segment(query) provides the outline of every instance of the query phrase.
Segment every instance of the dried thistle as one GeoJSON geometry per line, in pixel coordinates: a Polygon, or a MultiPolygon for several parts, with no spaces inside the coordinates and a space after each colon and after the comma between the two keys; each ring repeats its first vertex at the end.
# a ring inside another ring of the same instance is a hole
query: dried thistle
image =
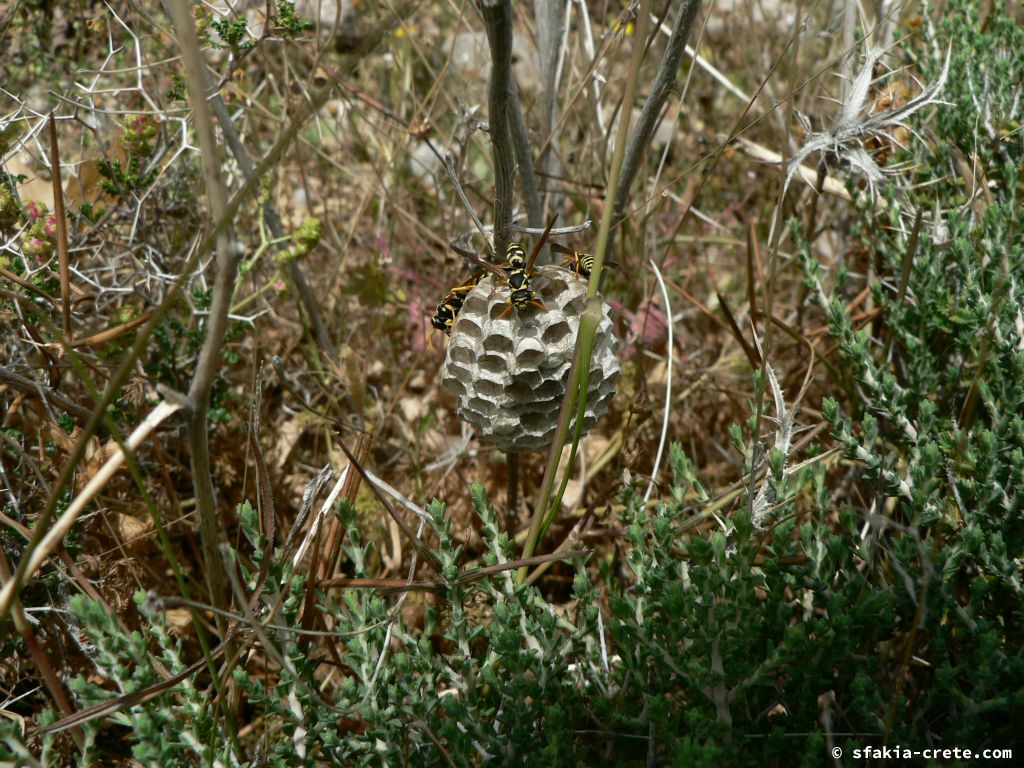
{"type": "Polygon", "coordinates": [[[892,133],[895,128],[903,128],[912,133],[912,129],[906,124],[907,118],[930,104],[943,104],[936,98],[946,84],[951,56],[951,47],[948,51],[941,73],[934,83],[922,89],[919,95],[899,106],[874,114],[865,112],[871,86],[892,73],[887,73],[877,80],[873,78],[874,67],[886,51],[880,47],[867,51],[863,65],[840,108],[833,126],[827,131],[809,133],[808,138],[787,164],[784,192],[807,158],[816,153],[821,153],[826,161],[831,159],[847,165],[866,179],[872,196],[877,192],[875,188],[891,170],[881,168],[864,146],[870,140],[883,138],[902,146],[892,133]]]}

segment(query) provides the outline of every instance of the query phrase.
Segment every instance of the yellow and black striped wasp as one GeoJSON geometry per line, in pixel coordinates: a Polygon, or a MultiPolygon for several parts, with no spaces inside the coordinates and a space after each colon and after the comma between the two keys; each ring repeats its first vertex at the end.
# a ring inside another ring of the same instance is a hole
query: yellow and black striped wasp
{"type": "MultiPolygon", "coordinates": [[[[595,258],[593,255],[571,249],[556,243],[551,243],[552,250],[566,256],[562,264],[572,271],[579,277],[583,279],[589,279],[592,271],[595,258]]],[[[604,266],[613,267],[618,266],[616,262],[606,261],[604,266]]]]}
{"type": "Polygon", "coordinates": [[[472,261],[508,284],[510,291],[509,306],[497,317],[501,318],[514,308],[520,312],[534,306],[546,312],[547,308],[539,299],[530,286],[530,279],[536,259],[547,238],[557,217],[556,213],[548,223],[542,234],[535,243],[528,260],[525,250],[520,243],[514,241],[509,244],[506,253],[506,264],[498,267],[472,254],[463,254],[472,261]]]}
{"type": "Polygon", "coordinates": [[[579,276],[584,279],[589,279],[593,267],[594,259],[593,255],[580,252],[553,242],[551,245],[552,250],[560,254],[567,255],[562,264],[579,276]]]}
{"type": "MultiPolygon", "coordinates": [[[[433,328],[443,331],[446,335],[450,335],[456,319],[463,305],[466,295],[479,283],[480,275],[474,275],[459,285],[452,288],[436,307],[436,313],[431,321],[433,328]]],[[[428,346],[432,346],[432,338],[428,338],[428,346]]]]}

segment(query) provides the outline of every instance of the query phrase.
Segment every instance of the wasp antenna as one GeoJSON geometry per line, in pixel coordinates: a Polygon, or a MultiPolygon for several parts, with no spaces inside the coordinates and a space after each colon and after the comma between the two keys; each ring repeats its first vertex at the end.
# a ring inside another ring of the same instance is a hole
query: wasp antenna
{"type": "Polygon", "coordinates": [[[557,211],[551,218],[544,230],[542,234],[535,243],[530,255],[526,268],[527,273],[531,273],[537,257],[547,239],[554,224],[558,216],[557,211]]]}
{"type": "Polygon", "coordinates": [[[477,256],[475,253],[467,249],[460,246],[453,242],[450,242],[449,245],[451,249],[457,253],[465,258],[471,259],[477,256]]]}

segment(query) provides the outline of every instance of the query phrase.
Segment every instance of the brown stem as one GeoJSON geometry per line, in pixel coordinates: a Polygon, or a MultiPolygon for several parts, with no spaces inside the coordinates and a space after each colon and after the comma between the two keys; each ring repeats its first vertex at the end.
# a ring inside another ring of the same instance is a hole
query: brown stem
{"type": "Polygon", "coordinates": [[[72,343],[72,335],[70,301],[70,266],[66,220],[62,186],[60,161],[55,117],[52,111],[48,119],[49,126],[53,192],[54,198],[54,213],[56,228],[56,240],[58,249],[64,344],[72,343]]]}
{"type": "Polygon", "coordinates": [[[50,402],[67,413],[83,420],[89,418],[91,411],[87,408],[77,403],[60,392],[45,386],[32,379],[24,377],[0,365],[0,382],[26,394],[38,396],[45,402],[50,402]]]}
{"type": "Polygon", "coordinates": [[[489,96],[489,123],[495,172],[494,248],[496,257],[504,255],[510,241],[510,226],[512,222],[514,183],[515,159],[512,141],[511,118],[514,85],[512,77],[511,58],[513,41],[512,28],[512,9],[509,0],[478,0],[478,5],[483,18],[491,52],[491,78],[489,96]]]}
{"type": "MultiPolygon", "coordinates": [[[[179,276],[151,318],[139,332],[131,348],[109,380],[87,423],[80,434],[47,498],[46,505],[33,526],[30,539],[12,577],[12,590],[16,593],[27,578],[26,571],[33,551],[37,548],[49,529],[58,503],[71,482],[78,465],[110,406],[145,350],[151,336],[173,308],[193,270],[211,252],[216,238],[230,225],[242,203],[249,200],[263,176],[276,166],[285,152],[293,143],[308,119],[327,102],[334,88],[334,79],[313,94],[309,99],[300,103],[289,123],[256,168],[253,177],[249,178],[227,204],[224,215],[216,219],[189,256],[179,276]]],[[[411,0],[407,0],[362,38],[358,47],[346,57],[336,77],[347,75],[390,34],[396,23],[410,14],[418,6],[411,0]]],[[[0,609],[0,619],[4,618],[6,612],[0,609]]]]}
{"type": "MultiPolygon", "coordinates": [[[[194,490],[211,603],[218,609],[227,610],[229,598],[224,564],[219,549],[222,538],[222,528],[215,498],[209,451],[208,418],[212,389],[221,366],[223,344],[240,257],[234,242],[233,227],[227,226],[216,237],[216,273],[204,339],[188,393],[188,437],[194,490]]],[[[223,179],[212,114],[207,100],[208,86],[206,72],[188,3],[184,0],[172,0],[172,12],[185,70],[190,105],[201,154],[207,194],[212,220],[219,220],[226,215],[227,192],[223,179]]],[[[226,621],[218,614],[218,625],[223,637],[226,627],[226,621]]]]}
{"type": "MultiPolygon", "coordinates": [[[[74,711],[58,676],[55,672],[44,650],[36,638],[19,601],[15,599],[12,603],[11,614],[16,628],[23,640],[47,689],[63,716],[70,716],[74,711]]],[[[0,549],[0,582],[6,583],[12,576],[7,559],[2,549],[0,549]]],[[[84,735],[81,728],[75,728],[71,733],[80,751],[85,749],[84,735]]]]}

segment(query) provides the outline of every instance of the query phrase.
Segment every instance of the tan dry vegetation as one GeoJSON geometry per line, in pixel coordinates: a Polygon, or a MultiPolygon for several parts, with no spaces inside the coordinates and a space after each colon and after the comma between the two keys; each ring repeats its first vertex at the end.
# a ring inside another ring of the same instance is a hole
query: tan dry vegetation
{"type": "MultiPolygon", "coordinates": [[[[434,304],[466,272],[450,241],[482,243],[445,174],[439,155],[451,151],[472,207],[489,223],[493,204],[491,146],[478,124],[487,120],[487,42],[472,3],[355,3],[337,27],[261,38],[263,3],[234,4],[259,44],[239,56],[205,43],[203,53],[238,135],[257,162],[312,95],[352,64],[259,188],[292,236],[310,216],[319,220],[323,236],[293,263],[307,281],[332,348],[324,349],[285,264],[294,240],[276,246],[258,203],[243,199],[234,228],[242,259],[209,435],[217,509],[229,542],[243,549],[234,507],[257,496],[258,473],[249,436],[251,407],[258,406],[259,446],[269,471],[280,542],[290,532],[308,485],[325,464],[345,465],[337,440],[354,449],[358,434],[368,434],[364,464],[416,504],[444,499],[467,562],[482,554],[467,486],[482,481],[492,504],[504,509],[509,465],[495,450],[474,440],[437,384],[445,340],[427,345],[434,304]],[[355,63],[348,51],[403,4],[409,14],[355,63]]],[[[781,168],[755,161],[757,151],[791,154],[804,136],[794,111],[810,114],[816,129],[829,122],[843,85],[836,72],[854,73],[860,51],[845,51],[841,31],[829,27],[838,5],[781,4],[771,12],[747,2],[702,9],[691,45],[721,74],[717,80],[687,57],[628,202],[604,289],[617,317],[623,375],[613,408],[584,442],[565,510],[547,538],[549,552],[589,510],[596,513],[584,543],[614,561],[621,533],[614,508],[622,481],[647,486],[667,406],[669,436],[687,449],[712,497],[730,490],[745,474],[728,428],[741,423],[747,441],[759,354],[766,354],[791,399],[815,364],[796,422],[822,441],[821,397],[837,386],[828,369],[832,349],[821,313],[811,308],[785,232],[774,255],[767,234],[782,185],[781,168]],[[658,261],[671,297],[671,321],[647,262],[658,261]],[[806,33],[794,39],[795,14],[808,14],[806,33]],[[672,369],[668,370],[668,323],[675,330],[672,369]],[[767,307],[779,324],[768,334],[767,307]],[[673,401],[662,399],[670,375],[673,401]]],[[[51,8],[48,20],[23,7],[5,22],[13,52],[3,63],[4,170],[27,177],[18,187],[19,198],[52,205],[45,113],[54,109],[71,224],[71,324],[75,340],[117,328],[114,337],[78,348],[79,370],[60,349],[60,280],[56,251],[36,261],[23,256],[24,221],[4,228],[3,267],[26,277],[49,298],[42,300],[4,280],[2,365],[43,389],[2,382],[3,426],[17,446],[4,453],[5,549],[17,558],[25,543],[18,525],[32,528],[102,389],[137,335],[122,326],[161,305],[211,216],[185,101],[167,95],[180,71],[172,30],[158,2],[122,5],[116,17],[99,2],[51,8]],[[134,152],[154,177],[139,188],[104,193],[96,161],[126,158],[134,152]],[[141,117],[155,130],[147,152],[126,145],[126,124],[141,117]],[[81,408],[72,414],[40,393],[59,392],[81,408]],[[82,216],[83,202],[102,209],[91,222],[82,216]]],[[[123,470],[104,486],[65,543],[64,565],[54,558],[22,590],[23,605],[61,604],[66,590],[96,592],[129,627],[138,622],[129,595],[139,589],[174,596],[179,590],[149,514],[155,509],[196,599],[207,595],[184,419],[171,417],[135,455],[137,478],[123,470]]],[[[562,224],[593,220],[593,229],[562,241],[588,251],[601,214],[631,46],[633,23],[619,3],[590,2],[591,41],[573,2],[552,134],[542,130],[543,69],[537,65],[537,27],[526,3],[516,4],[516,73],[536,158],[542,147],[555,159],[539,187],[562,224]]],[[[159,332],[149,342],[75,474],[73,496],[116,449],[111,425],[125,435],[166,391],[189,389],[215,269],[207,253],[159,332]]],[[[784,204],[814,226],[813,250],[821,262],[850,269],[848,311],[866,327],[877,318],[863,285],[873,263],[840,235],[849,203],[796,182],[784,204]]],[[[364,539],[375,543],[368,572],[387,580],[405,577],[413,550],[365,487],[354,496],[364,539]]],[[[35,630],[64,676],[85,668],[56,616],[35,630]]],[[[520,502],[508,532],[523,538],[545,457],[522,458],[520,502]]],[[[338,529],[315,542],[323,577],[347,574],[338,529]]],[[[20,682],[37,675],[29,657],[4,658],[4,697],[28,693],[20,682]]],[[[664,50],[666,35],[655,34],[640,75],[642,97],[664,50]]],[[[236,193],[244,177],[218,134],[228,194],[236,193]]],[[[917,87],[903,74],[877,96],[878,110],[917,87]]],[[[539,583],[554,596],[569,594],[568,571],[556,567],[539,583]]],[[[894,19],[880,25],[886,40],[914,32],[894,19]]],[[[189,659],[198,653],[193,631],[177,614],[189,659]]],[[[52,703],[38,691],[20,703],[23,713],[52,703]]],[[[410,601],[405,618],[422,620],[410,601]]]]}

